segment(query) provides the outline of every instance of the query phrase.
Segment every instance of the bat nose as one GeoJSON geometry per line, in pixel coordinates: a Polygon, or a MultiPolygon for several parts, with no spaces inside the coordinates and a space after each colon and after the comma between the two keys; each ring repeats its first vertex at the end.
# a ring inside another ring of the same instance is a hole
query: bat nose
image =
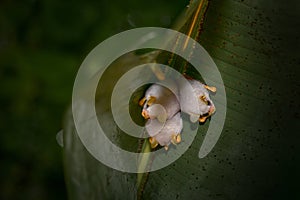
{"type": "Polygon", "coordinates": [[[215,113],[216,110],[214,106],[212,105],[211,104],[209,111],[209,115],[213,115],[211,114],[215,113]]]}
{"type": "Polygon", "coordinates": [[[142,111],[142,115],[145,119],[149,119],[150,118],[148,112],[145,110],[142,111]]]}

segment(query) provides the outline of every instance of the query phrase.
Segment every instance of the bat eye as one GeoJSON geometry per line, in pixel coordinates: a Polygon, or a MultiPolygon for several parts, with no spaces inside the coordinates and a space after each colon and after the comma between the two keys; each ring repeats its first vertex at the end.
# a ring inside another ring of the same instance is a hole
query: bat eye
{"type": "Polygon", "coordinates": [[[209,101],[207,101],[207,105],[210,106],[211,104],[211,102],[209,101]]]}
{"type": "Polygon", "coordinates": [[[206,105],[210,105],[210,103],[203,94],[201,97],[200,95],[200,100],[204,102],[206,105]]]}

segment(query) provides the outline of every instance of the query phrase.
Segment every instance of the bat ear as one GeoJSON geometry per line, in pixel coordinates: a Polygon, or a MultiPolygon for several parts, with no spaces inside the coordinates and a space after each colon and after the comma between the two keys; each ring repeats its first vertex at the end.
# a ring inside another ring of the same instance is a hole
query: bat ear
{"type": "Polygon", "coordinates": [[[157,97],[151,96],[150,96],[148,102],[147,101],[148,106],[151,106],[154,102],[155,104],[156,98],[157,97]]]}
{"type": "Polygon", "coordinates": [[[205,85],[204,87],[208,90],[214,93],[217,91],[216,87],[205,85]]]}
{"type": "Polygon", "coordinates": [[[139,101],[139,104],[142,108],[146,100],[146,97],[144,97],[139,101]]]}
{"type": "Polygon", "coordinates": [[[151,137],[150,136],[149,141],[151,145],[151,147],[152,149],[157,147],[158,145],[158,143],[155,138],[151,137]]]}

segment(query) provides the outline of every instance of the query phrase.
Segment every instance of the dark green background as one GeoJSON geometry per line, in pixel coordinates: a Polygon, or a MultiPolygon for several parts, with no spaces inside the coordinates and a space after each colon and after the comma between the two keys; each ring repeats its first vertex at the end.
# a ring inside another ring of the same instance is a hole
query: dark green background
{"type": "Polygon", "coordinates": [[[0,199],[66,199],[66,189],[64,181],[61,149],[55,139],[56,134],[62,127],[63,116],[70,103],[73,82],[78,68],[89,51],[99,43],[112,35],[131,28],[145,26],[157,26],[168,27],[189,1],[158,0],[152,1],[141,0],[125,1],[83,1],[33,0],[13,1],[5,0],[0,2],[0,116],[0,155],[1,159],[0,170],[0,199]]]}

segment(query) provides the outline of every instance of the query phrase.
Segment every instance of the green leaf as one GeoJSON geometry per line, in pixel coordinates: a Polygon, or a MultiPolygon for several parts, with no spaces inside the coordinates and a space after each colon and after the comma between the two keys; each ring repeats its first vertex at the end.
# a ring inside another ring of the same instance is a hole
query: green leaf
{"type": "MultiPolygon", "coordinates": [[[[221,137],[211,153],[203,159],[198,159],[198,153],[209,124],[199,125],[198,134],[189,150],[179,159],[171,165],[161,170],[142,175],[124,173],[108,168],[91,157],[82,145],[75,131],[71,115],[67,116],[64,137],[66,176],[70,199],[134,199],[138,196],[143,199],[284,199],[287,195],[291,197],[296,194],[296,179],[290,178],[290,172],[296,173],[297,168],[293,164],[299,161],[295,151],[297,136],[293,133],[299,133],[299,123],[295,123],[299,118],[299,89],[300,85],[298,77],[299,71],[299,26],[299,3],[295,1],[287,4],[277,1],[254,1],[214,0],[202,7],[201,17],[196,19],[196,25],[191,30],[191,36],[199,41],[211,55],[219,68],[225,85],[228,104],[226,121],[221,137]]],[[[139,141],[120,132],[113,120],[108,108],[110,98],[102,98],[108,96],[115,82],[126,69],[117,66],[136,65],[143,62],[138,55],[130,54],[115,63],[113,71],[107,72],[106,81],[111,78],[110,73],[115,75],[110,85],[104,90],[100,90],[98,96],[98,110],[101,114],[100,123],[113,132],[109,137],[113,142],[125,149],[132,151],[141,150],[139,141]]],[[[176,27],[188,35],[196,11],[200,1],[193,1],[187,13],[182,15],[176,27]]],[[[178,71],[189,73],[194,69],[187,67],[178,71]]],[[[170,62],[175,62],[178,67],[177,59],[172,58],[170,62]]],[[[133,103],[137,103],[138,98],[134,98],[133,103]]]]}

